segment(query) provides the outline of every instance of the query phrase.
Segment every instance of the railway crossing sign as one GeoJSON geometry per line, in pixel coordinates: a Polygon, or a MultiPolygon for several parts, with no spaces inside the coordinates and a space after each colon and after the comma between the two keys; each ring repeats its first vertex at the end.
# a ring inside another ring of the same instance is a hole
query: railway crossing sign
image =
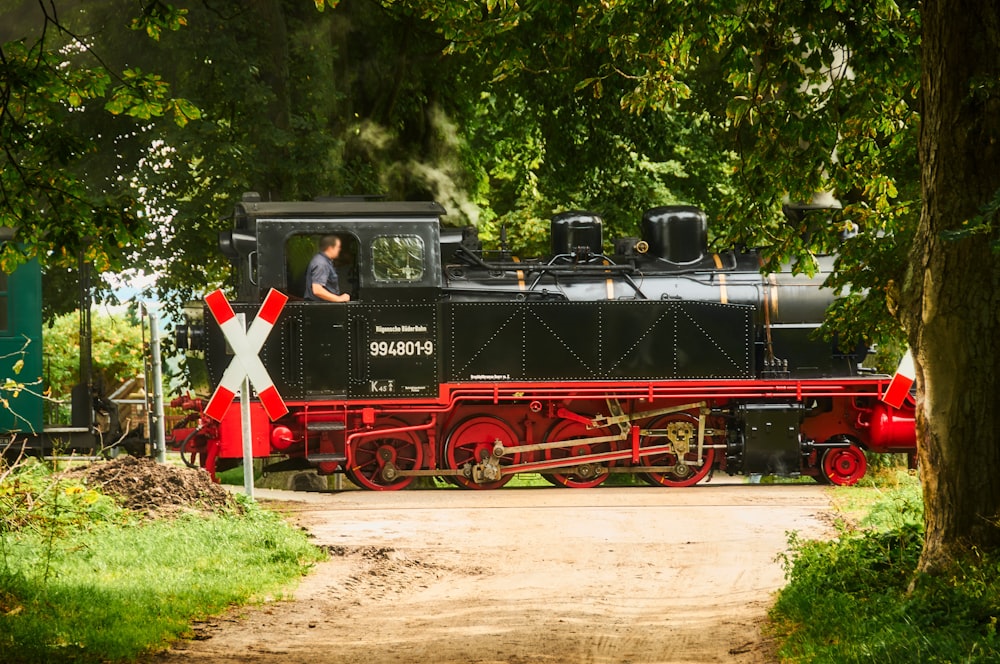
{"type": "Polygon", "coordinates": [[[897,409],[901,407],[915,379],[915,370],[914,363],[911,351],[908,349],[901,361],[899,366],[891,382],[882,397],[882,401],[892,406],[897,409]]]}
{"type": "MultiPolygon", "coordinates": [[[[221,290],[216,290],[204,299],[235,354],[204,411],[206,415],[218,421],[222,419],[247,378],[252,384],[267,415],[273,421],[288,413],[288,409],[259,357],[259,352],[288,299],[287,296],[272,288],[268,293],[256,317],[247,330],[221,290]]],[[[241,389],[241,399],[249,399],[249,394],[243,394],[241,389]]]]}

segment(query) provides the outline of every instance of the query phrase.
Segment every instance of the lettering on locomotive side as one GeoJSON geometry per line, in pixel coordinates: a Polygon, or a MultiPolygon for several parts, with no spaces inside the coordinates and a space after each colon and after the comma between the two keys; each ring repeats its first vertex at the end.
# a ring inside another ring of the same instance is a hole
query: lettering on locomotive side
{"type": "Polygon", "coordinates": [[[375,380],[370,380],[369,389],[371,393],[395,393],[395,379],[377,379],[375,380]]]}
{"type": "Polygon", "coordinates": [[[422,325],[375,325],[375,333],[380,334],[409,333],[426,333],[428,330],[426,326],[422,325]]]}
{"type": "Polygon", "coordinates": [[[399,340],[397,341],[372,341],[369,345],[369,354],[373,357],[400,356],[406,357],[421,356],[431,356],[434,352],[434,344],[432,341],[408,340],[399,340]]]}

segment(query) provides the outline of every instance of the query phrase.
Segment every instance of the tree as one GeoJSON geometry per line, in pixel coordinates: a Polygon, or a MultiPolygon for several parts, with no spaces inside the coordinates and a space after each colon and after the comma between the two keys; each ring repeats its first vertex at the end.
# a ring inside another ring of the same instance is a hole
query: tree
{"type": "MultiPolygon", "coordinates": [[[[104,127],[104,137],[115,145],[118,138],[148,136],[160,116],[169,115],[181,126],[198,115],[197,109],[186,100],[170,96],[169,86],[158,76],[133,67],[112,68],[94,47],[94,38],[86,37],[88,14],[80,10],[60,19],[54,4],[34,3],[33,11],[18,3],[4,20],[4,41],[0,47],[0,224],[17,230],[17,243],[7,242],[0,249],[0,267],[9,271],[28,258],[37,256],[48,264],[73,264],[81,252],[99,271],[120,267],[130,245],[148,229],[127,170],[115,165],[101,170],[98,163],[115,164],[122,150],[98,151],[97,132],[89,131],[96,115],[111,124],[104,127]]],[[[178,30],[185,21],[184,11],[156,2],[132,23],[133,32],[143,31],[155,39],[165,30],[178,30]]]]}
{"type": "MultiPolygon", "coordinates": [[[[629,90],[629,81],[611,79],[582,91],[575,88],[601,54],[593,48],[566,49],[547,65],[550,77],[501,76],[496,67],[510,53],[531,55],[533,44],[563,31],[575,16],[571,6],[553,2],[547,15],[489,53],[458,49],[437,28],[444,20],[403,3],[363,0],[327,4],[322,15],[306,0],[259,0],[226,10],[210,3],[193,4],[183,13],[165,4],[161,20],[182,17],[186,27],[170,34],[164,26],[138,49],[135,34],[119,20],[133,5],[117,0],[77,12],[77,3],[65,0],[58,18],[69,32],[89,34],[87,44],[109,71],[146,71],[171,84],[170,92],[200,110],[198,122],[144,124],[100,111],[98,100],[89,100],[85,112],[70,113],[58,102],[40,109],[47,122],[74,137],[86,136],[85,147],[69,156],[74,182],[114,198],[112,210],[123,215],[80,235],[108,240],[94,248],[114,257],[106,264],[159,275],[157,293],[175,312],[189,298],[224,281],[228,266],[214,244],[218,231],[228,227],[227,210],[243,191],[255,190],[266,199],[306,199],[329,194],[381,194],[391,199],[438,200],[448,207],[450,224],[478,223],[485,240],[495,240],[501,223],[509,226],[513,250],[538,254],[547,244],[548,216],[567,208],[588,207],[604,214],[610,234],[635,234],[642,207],[680,201],[716,207],[723,195],[731,152],[717,149],[711,118],[698,108],[643,115],[622,113],[617,98],[629,90]]],[[[8,28],[11,34],[26,34],[30,13],[8,28]]],[[[76,211],[82,222],[73,229],[88,229],[90,207],[76,211]]],[[[98,63],[76,58],[67,64],[99,70],[98,63]]],[[[48,260],[47,279],[63,276],[53,264],[48,260]]],[[[67,248],[80,245],[76,236],[65,241],[67,248]]],[[[43,239],[23,233],[32,245],[43,239]]]]}
{"type": "MultiPolygon", "coordinates": [[[[158,230],[131,247],[132,266],[137,270],[158,274],[157,292],[176,312],[186,300],[225,280],[228,264],[216,247],[217,232],[232,225],[226,215],[244,191],[258,191],[265,200],[304,200],[338,194],[382,194],[395,199],[441,198],[460,214],[459,202],[451,200],[449,191],[464,190],[465,168],[458,168],[447,121],[461,97],[442,94],[456,77],[454,60],[441,60],[445,43],[432,31],[374,1],[347,2],[322,16],[306,0],[261,0],[225,9],[211,2],[191,5],[187,29],[128,57],[145,70],[155,70],[200,108],[202,119],[183,128],[162,128],[134,178],[158,230]]],[[[93,20],[109,28],[105,42],[113,57],[127,57],[113,31],[115,7],[110,7],[93,20]]]]}
{"type": "Polygon", "coordinates": [[[927,530],[920,568],[926,571],[948,570],[952,561],[974,550],[1000,549],[1000,411],[995,407],[1000,379],[1000,268],[996,257],[1000,239],[1000,5],[992,2],[924,0],[921,12],[923,32],[922,49],[920,158],[923,205],[898,306],[915,354],[919,394],[918,426],[927,530]]]}

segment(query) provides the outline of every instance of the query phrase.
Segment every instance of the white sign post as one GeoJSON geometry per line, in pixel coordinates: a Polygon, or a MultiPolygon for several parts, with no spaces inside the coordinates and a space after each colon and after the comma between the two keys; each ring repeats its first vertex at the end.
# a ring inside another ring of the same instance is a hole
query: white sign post
{"type": "Polygon", "coordinates": [[[233,351],[234,357],[224,373],[204,412],[210,417],[221,422],[239,389],[240,397],[244,483],[247,496],[253,499],[253,444],[250,400],[252,384],[267,415],[273,421],[288,413],[288,409],[259,357],[259,352],[282,310],[288,297],[271,288],[252,324],[247,327],[244,314],[236,315],[221,290],[216,290],[205,298],[206,303],[233,351]]]}
{"type": "MultiPolygon", "coordinates": [[[[245,375],[240,391],[241,430],[242,438],[243,471],[245,495],[254,500],[254,477],[251,419],[250,410],[250,385],[249,376],[245,375]]],[[[246,319],[245,314],[241,313],[236,315],[240,328],[246,329],[246,319]]]]}

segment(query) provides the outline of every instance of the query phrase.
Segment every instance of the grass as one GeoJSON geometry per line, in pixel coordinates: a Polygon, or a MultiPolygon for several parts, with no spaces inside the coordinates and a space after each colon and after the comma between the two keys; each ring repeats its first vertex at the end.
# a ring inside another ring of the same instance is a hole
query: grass
{"type": "MultiPolygon", "coordinates": [[[[244,482],[243,465],[239,466],[217,473],[217,477],[220,483],[228,485],[242,486],[244,482]]],[[[255,471],[254,476],[255,485],[261,479],[262,473],[255,471]]]]}
{"type": "Polygon", "coordinates": [[[322,555],[302,534],[275,515],[247,503],[242,514],[190,514],[171,519],[148,521],[116,506],[108,497],[75,483],[55,481],[36,465],[7,478],[0,486],[0,660],[7,662],[98,662],[127,660],[163,647],[172,640],[189,633],[190,622],[240,604],[276,597],[322,555]]]}
{"type": "Polygon", "coordinates": [[[949,578],[914,577],[922,545],[922,505],[918,481],[912,473],[897,469],[885,469],[877,486],[832,489],[834,505],[845,516],[839,525],[840,535],[831,541],[804,541],[791,536],[791,552],[784,559],[788,584],[779,594],[771,615],[773,630],[780,643],[779,655],[783,661],[829,663],[1000,662],[1000,638],[996,632],[1000,612],[1000,558],[986,556],[963,562],[949,578]]]}

